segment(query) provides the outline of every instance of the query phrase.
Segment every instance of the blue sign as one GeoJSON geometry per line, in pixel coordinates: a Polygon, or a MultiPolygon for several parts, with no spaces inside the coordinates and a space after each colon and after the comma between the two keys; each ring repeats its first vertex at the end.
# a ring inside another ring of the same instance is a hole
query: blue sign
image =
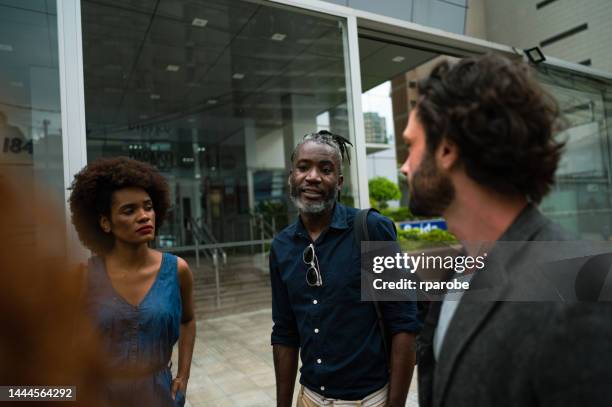
{"type": "Polygon", "coordinates": [[[447,230],[447,226],[446,222],[442,219],[429,219],[427,220],[419,220],[413,221],[399,222],[399,226],[400,230],[405,230],[418,229],[422,232],[428,232],[435,229],[447,230]]]}

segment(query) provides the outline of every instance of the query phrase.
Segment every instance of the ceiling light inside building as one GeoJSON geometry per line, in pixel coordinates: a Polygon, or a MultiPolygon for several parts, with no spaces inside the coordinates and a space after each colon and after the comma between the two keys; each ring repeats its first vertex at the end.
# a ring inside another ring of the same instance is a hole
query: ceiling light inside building
{"type": "Polygon", "coordinates": [[[241,80],[246,76],[242,73],[234,73],[232,77],[234,79],[241,80]]]}
{"type": "Polygon", "coordinates": [[[213,105],[217,104],[219,102],[215,99],[209,99],[207,102],[208,104],[213,105]]]}
{"type": "Polygon", "coordinates": [[[286,37],[286,35],[281,33],[276,33],[271,36],[271,38],[272,40],[277,41],[283,41],[286,37]]]}
{"type": "Polygon", "coordinates": [[[195,118],[190,118],[187,120],[190,124],[191,123],[195,122],[195,118]]]}
{"type": "Polygon", "coordinates": [[[11,52],[13,51],[13,46],[10,44],[0,44],[0,51],[11,52]]]}
{"type": "Polygon", "coordinates": [[[154,100],[158,100],[160,99],[160,95],[158,94],[151,94],[150,97],[150,99],[154,100]]]}
{"type": "Polygon", "coordinates": [[[172,72],[176,72],[181,68],[177,65],[169,64],[171,65],[167,65],[166,70],[172,72]]]}
{"type": "Polygon", "coordinates": [[[143,114],[138,117],[141,119],[148,119],[148,115],[143,114]]]}
{"type": "Polygon", "coordinates": [[[401,56],[394,56],[396,57],[392,58],[392,61],[397,63],[401,62],[405,60],[405,57],[401,56]]]}
{"type": "Polygon", "coordinates": [[[198,27],[204,27],[207,25],[208,21],[209,20],[198,18],[194,18],[192,22],[192,25],[198,27]]]}

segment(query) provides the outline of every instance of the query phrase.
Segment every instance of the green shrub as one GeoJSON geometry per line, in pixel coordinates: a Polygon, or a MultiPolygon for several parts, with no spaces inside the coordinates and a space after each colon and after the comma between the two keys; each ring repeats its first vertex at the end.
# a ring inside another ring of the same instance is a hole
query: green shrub
{"type": "Polygon", "coordinates": [[[398,230],[398,240],[411,240],[415,241],[422,240],[421,237],[424,234],[418,229],[410,229],[408,230],[398,230]]]}
{"type": "Polygon", "coordinates": [[[420,240],[431,242],[456,242],[457,240],[455,236],[446,230],[437,229],[433,229],[430,231],[421,233],[420,240]]]}
{"type": "Polygon", "coordinates": [[[380,210],[381,214],[397,222],[412,220],[414,219],[414,215],[411,212],[408,207],[400,207],[396,208],[388,208],[380,210]]]}
{"type": "Polygon", "coordinates": [[[412,229],[408,230],[398,230],[398,239],[400,246],[403,251],[411,251],[431,248],[436,247],[445,246],[449,243],[457,242],[456,237],[448,231],[439,229],[434,229],[428,232],[422,232],[418,229],[412,229]]]}
{"type": "Polygon", "coordinates": [[[370,201],[376,203],[375,206],[379,209],[384,209],[388,207],[387,201],[392,200],[396,200],[401,198],[401,193],[397,184],[384,177],[375,177],[368,181],[370,201]]]}

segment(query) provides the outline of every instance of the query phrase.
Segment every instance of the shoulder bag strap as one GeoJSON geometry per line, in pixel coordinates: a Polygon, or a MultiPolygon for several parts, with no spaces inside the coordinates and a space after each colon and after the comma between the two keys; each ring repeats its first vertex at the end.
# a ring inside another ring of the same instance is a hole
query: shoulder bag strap
{"type": "MultiPolygon", "coordinates": [[[[355,216],[354,223],[354,236],[359,250],[361,250],[361,242],[366,242],[370,240],[367,222],[367,217],[371,211],[379,213],[375,208],[370,208],[359,210],[355,216]]],[[[378,323],[380,330],[384,348],[386,355],[390,357],[390,344],[389,344],[379,303],[374,300],[374,294],[372,300],[377,316],[378,323]]]]}

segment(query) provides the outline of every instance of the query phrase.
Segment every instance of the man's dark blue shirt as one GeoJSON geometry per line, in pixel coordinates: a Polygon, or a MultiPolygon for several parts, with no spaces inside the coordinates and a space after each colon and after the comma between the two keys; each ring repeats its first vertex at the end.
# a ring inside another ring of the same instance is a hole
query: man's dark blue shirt
{"type": "MultiPolygon", "coordinates": [[[[330,227],[312,242],[300,219],[283,230],[273,240],[270,255],[270,270],[272,289],[272,315],[274,324],[271,337],[271,343],[299,348],[302,362],[300,383],[325,397],[348,400],[359,400],[383,387],[388,381],[388,363],[374,305],[370,302],[361,302],[361,250],[354,238],[353,221],[358,210],[336,203],[330,227]],[[307,266],[303,260],[303,252],[309,243],[313,243],[321,272],[323,285],[319,287],[310,287],[306,281],[307,266]]],[[[419,332],[421,325],[417,318],[415,302],[379,302],[381,311],[386,324],[392,335],[400,332],[419,332]]],[[[390,220],[375,212],[371,212],[367,221],[371,240],[392,241],[396,239],[394,226],[390,220]]]]}

